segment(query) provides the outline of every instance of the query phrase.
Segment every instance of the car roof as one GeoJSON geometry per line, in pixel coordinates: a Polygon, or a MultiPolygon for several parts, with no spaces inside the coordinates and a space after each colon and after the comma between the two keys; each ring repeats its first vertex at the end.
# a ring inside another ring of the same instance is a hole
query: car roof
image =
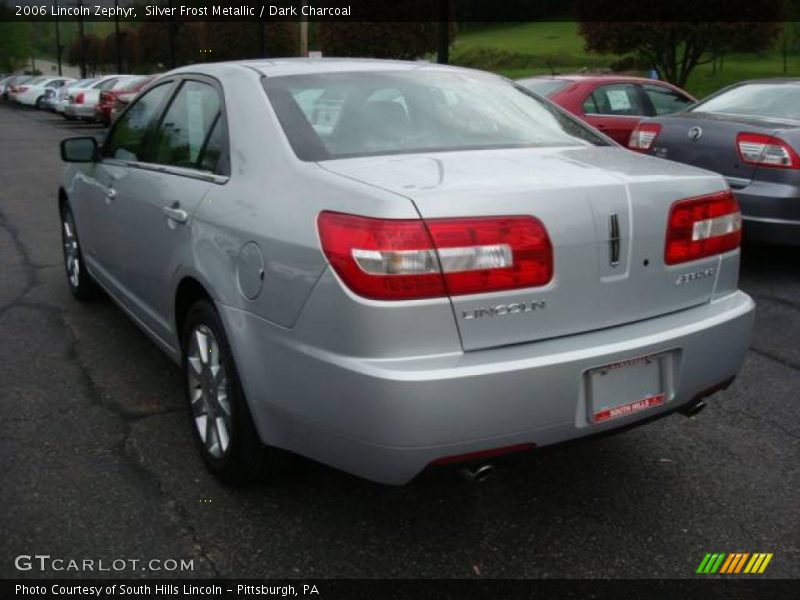
{"type": "Polygon", "coordinates": [[[208,63],[189,65],[169,72],[177,74],[183,72],[207,72],[211,73],[232,68],[246,68],[254,70],[268,77],[277,76],[340,72],[367,71],[378,71],[443,70],[455,72],[476,72],[472,69],[421,61],[406,61],[379,59],[338,58],[284,58],[280,59],[258,59],[242,61],[233,61],[217,63],[208,63]]]}
{"type": "Polygon", "coordinates": [[[600,83],[612,81],[618,82],[649,83],[662,84],[672,86],[669,82],[642,77],[623,75],[612,75],[614,74],[603,75],[563,74],[565,75],[545,75],[520,78],[519,81],[528,80],[560,80],[576,82],[600,83]]]}
{"type": "Polygon", "coordinates": [[[775,77],[771,78],[765,78],[746,80],[740,81],[730,87],[743,85],[748,84],[760,83],[777,84],[800,84],[800,78],[794,77],[775,77]]]}

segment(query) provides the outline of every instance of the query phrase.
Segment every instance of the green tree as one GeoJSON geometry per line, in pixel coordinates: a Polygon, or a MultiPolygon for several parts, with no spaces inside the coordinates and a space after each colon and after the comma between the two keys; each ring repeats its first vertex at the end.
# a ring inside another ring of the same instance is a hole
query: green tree
{"type": "Polygon", "coordinates": [[[701,4],[687,0],[675,0],[666,10],[663,5],[638,3],[634,5],[613,0],[578,0],[579,30],[585,40],[587,51],[620,54],[638,54],[659,71],[663,78],[679,86],[685,86],[690,75],[697,66],[709,63],[727,52],[759,52],[771,48],[783,28],[784,4],[771,0],[706,0],[701,4]],[[714,20],[725,13],[753,17],[754,21],[732,22],[714,20]],[[690,14],[695,16],[693,21],[681,20],[690,14]],[[632,20],[648,18],[652,21],[632,20]]]}
{"type": "Polygon", "coordinates": [[[13,21],[14,16],[3,2],[0,6],[0,72],[9,72],[20,68],[29,59],[31,52],[31,24],[27,22],[13,21]]]}

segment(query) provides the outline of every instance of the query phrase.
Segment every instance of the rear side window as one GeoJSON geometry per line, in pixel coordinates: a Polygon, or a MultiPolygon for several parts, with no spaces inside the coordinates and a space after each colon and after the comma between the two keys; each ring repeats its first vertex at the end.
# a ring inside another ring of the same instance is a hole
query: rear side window
{"type": "Polygon", "coordinates": [[[103,90],[107,90],[111,88],[115,85],[119,78],[112,78],[99,82],[91,87],[95,89],[103,90]]]}
{"type": "Polygon", "coordinates": [[[691,99],[667,87],[649,84],[645,84],[643,87],[645,93],[652,104],[656,115],[670,114],[684,110],[694,102],[691,99]]]}
{"type": "Polygon", "coordinates": [[[531,91],[547,97],[552,95],[566,88],[571,82],[567,80],[553,79],[528,79],[526,80],[519,80],[518,83],[527,89],[531,91]]]}
{"type": "Polygon", "coordinates": [[[223,125],[221,117],[221,101],[217,90],[211,85],[196,81],[186,81],[182,86],[167,110],[156,133],[152,162],[186,168],[199,168],[212,171],[216,170],[221,157],[222,147],[223,125]]]}
{"type": "Polygon", "coordinates": [[[165,83],[150,90],[136,100],[117,122],[104,145],[104,156],[121,160],[136,161],[143,161],[147,131],[154,123],[172,88],[171,84],[165,83]]]}
{"type": "Polygon", "coordinates": [[[587,98],[583,104],[583,110],[585,114],[616,116],[641,116],[646,114],[636,86],[632,84],[611,84],[597,87],[587,98]]]}
{"type": "Polygon", "coordinates": [[[480,73],[421,68],[409,70],[322,73],[264,78],[263,83],[283,130],[300,160],[315,161],[349,157],[505,148],[575,147],[606,144],[585,126],[516,84],[497,77],[480,73]]]}
{"type": "Polygon", "coordinates": [[[800,121],[800,84],[794,83],[749,83],[721,92],[698,105],[692,108],[692,112],[703,112],[786,119],[800,121]]]}

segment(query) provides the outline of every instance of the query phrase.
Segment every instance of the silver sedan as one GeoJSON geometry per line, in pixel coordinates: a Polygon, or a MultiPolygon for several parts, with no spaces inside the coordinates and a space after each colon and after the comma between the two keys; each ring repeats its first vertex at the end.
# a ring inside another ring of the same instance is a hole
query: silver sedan
{"type": "Polygon", "coordinates": [[[287,60],[194,65],[165,74],[148,86],[116,121],[101,145],[93,138],[65,139],[60,150],[67,166],[59,197],[68,287],[82,301],[103,289],[183,370],[192,430],[207,466],[224,481],[238,484],[259,476],[287,450],[380,482],[402,485],[431,464],[480,463],[501,455],[630,426],[677,410],[695,412],[705,397],[727,386],[736,375],[748,346],[754,314],[754,301],[737,289],[742,215],[722,176],[628,151],[547,102],[502,78],[475,71],[427,64],[365,60],[287,60]]]}

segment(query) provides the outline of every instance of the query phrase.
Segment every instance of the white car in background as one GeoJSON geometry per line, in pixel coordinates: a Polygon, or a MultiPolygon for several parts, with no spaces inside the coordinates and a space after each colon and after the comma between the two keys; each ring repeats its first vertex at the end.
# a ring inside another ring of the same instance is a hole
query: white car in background
{"type": "Polygon", "coordinates": [[[42,104],[45,98],[47,89],[57,89],[69,82],[74,81],[70,78],[60,77],[41,77],[26,83],[19,86],[14,98],[18,103],[29,106],[34,106],[37,108],[42,108],[42,104]]]}
{"type": "Polygon", "coordinates": [[[47,90],[45,96],[43,103],[43,107],[52,111],[63,114],[68,101],[68,96],[71,91],[76,89],[89,87],[99,80],[96,78],[89,78],[87,79],[81,79],[72,81],[59,88],[47,90]]]}
{"type": "Polygon", "coordinates": [[[86,87],[71,89],[68,95],[68,100],[63,113],[66,118],[71,119],[80,119],[93,121],[95,118],[95,105],[98,104],[100,92],[104,90],[111,89],[123,79],[134,77],[129,75],[120,75],[116,74],[99,77],[93,84],[86,87]]]}

